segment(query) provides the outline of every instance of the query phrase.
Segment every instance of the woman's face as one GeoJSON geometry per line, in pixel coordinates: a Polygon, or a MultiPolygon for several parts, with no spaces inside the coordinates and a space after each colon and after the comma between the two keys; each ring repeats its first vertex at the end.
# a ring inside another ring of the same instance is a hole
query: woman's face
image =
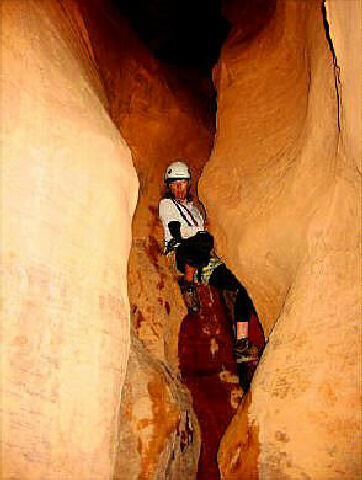
{"type": "Polygon", "coordinates": [[[176,199],[181,200],[185,200],[187,193],[189,182],[186,180],[177,180],[170,183],[170,188],[175,198],[176,199]]]}

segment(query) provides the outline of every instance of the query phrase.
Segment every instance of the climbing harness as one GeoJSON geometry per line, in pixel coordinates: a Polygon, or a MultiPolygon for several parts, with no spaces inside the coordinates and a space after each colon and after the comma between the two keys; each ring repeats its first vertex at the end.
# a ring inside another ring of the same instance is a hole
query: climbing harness
{"type": "Polygon", "coordinates": [[[209,284],[210,278],[213,272],[217,267],[223,263],[219,258],[215,257],[211,257],[209,262],[205,267],[199,268],[197,270],[194,275],[194,283],[202,284],[205,285],[209,284]]]}

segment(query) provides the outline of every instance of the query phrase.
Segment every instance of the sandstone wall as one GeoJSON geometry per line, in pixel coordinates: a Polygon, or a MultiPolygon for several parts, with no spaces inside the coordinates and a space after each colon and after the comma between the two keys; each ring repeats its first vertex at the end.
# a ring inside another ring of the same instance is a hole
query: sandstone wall
{"type": "MultiPolygon", "coordinates": [[[[3,301],[1,386],[3,474],[5,478],[111,478],[128,468],[128,476],[192,478],[199,449],[199,433],[188,395],[177,379],[177,340],[180,322],[185,311],[178,289],[161,254],[162,232],[156,216],[164,168],[175,156],[187,156],[197,177],[210,151],[213,128],[201,102],[151,56],[107,2],[78,0],[5,0],[2,5],[2,62],[5,75],[1,91],[2,112],[2,269],[3,301]],[[134,339],[122,404],[121,391],[129,349],[129,315],[126,274],[131,238],[131,220],[137,197],[137,182],[129,151],[122,137],[127,140],[140,181],[140,198],[134,222],[129,282],[133,326],[149,353],[134,339]]],[[[248,289],[270,340],[251,391],[236,415],[222,443],[219,459],[224,478],[359,478],[359,356],[358,183],[360,119],[359,31],[360,5],[354,0],[328,0],[327,12],[339,70],[334,64],[323,28],[320,6],[318,1],[281,0],[265,3],[264,18],[244,26],[245,2],[234,2],[229,14],[234,26],[214,75],[218,91],[218,120],[215,150],[203,175],[202,192],[213,222],[218,249],[248,289]]]]}
{"type": "Polygon", "coordinates": [[[94,0],[79,2],[94,50],[97,64],[106,89],[111,117],[130,147],[140,183],[140,195],[133,223],[133,239],[129,269],[129,293],[132,310],[132,323],[138,336],[153,355],[168,362],[174,369],[178,366],[177,345],[179,326],[186,311],[175,280],[170,273],[165,259],[162,255],[163,245],[163,231],[158,219],[158,204],[164,190],[163,175],[167,165],[177,157],[187,158],[193,171],[193,182],[197,179],[204,164],[209,157],[214,130],[210,116],[199,97],[191,92],[183,82],[177,79],[177,73],[155,59],[150,50],[139,41],[124,18],[106,2],[94,0]]]}
{"type": "Polygon", "coordinates": [[[340,69],[339,73],[341,101],[341,117],[342,129],[341,134],[347,162],[355,163],[360,169],[361,145],[361,117],[358,105],[361,98],[361,84],[360,80],[361,66],[360,60],[361,16],[361,6],[359,2],[355,0],[348,0],[343,2],[336,0],[327,0],[326,4],[327,16],[327,20],[329,24],[329,33],[332,41],[337,63],[340,69]]]}
{"type": "Polygon", "coordinates": [[[178,337],[179,327],[186,310],[170,266],[163,254],[163,231],[158,219],[158,204],[164,188],[163,175],[166,165],[176,157],[183,156],[189,159],[196,179],[209,154],[212,135],[209,116],[198,98],[192,95],[171,70],[161,65],[135,36],[126,20],[107,1],[78,1],[94,52],[95,60],[107,94],[110,115],[130,147],[140,183],[139,199],[132,226],[133,239],[128,272],[128,281],[133,331],[144,347],[135,338],[132,345],[120,416],[116,477],[139,478],[193,478],[196,472],[200,445],[200,435],[190,399],[177,376],[178,362],[178,337]],[[189,421],[192,426],[192,441],[188,440],[185,428],[189,421]]]}
{"type": "Polygon", "coordinates": [[[189,392],[174,373],[147,351],[145,347],[132,331],[131,336],[131,349],[126,378],[122,393],[122,400],[119,418],[119,430],[120,434],[117,444],[118,453],[115,474],[116,479],[166,479],[174,480],[187,478],[191,480],[196,478],[197,465],[200,451],[200,432],[198,423],[193,410],[193,402],[189,392]]]}
{"type": "Polygon", "coordinates": [[[131,221],[137,198],[137,181],[129,150],[105,110],[107,102],[94,62],[88,36],[76,7],[72,1],[63,2],[26,0],[2,1],[2,52],[3,82],[1,88],[2,132],[2,327],[1,402],[2,478],[41,479],[110,479],[114,470],[117,416],[129,347],[129,307],[127,295],[126,270],[131,241],[131,221]]]}
{"type": "Polygon", "coordinates": [[[323,27],[320,2],[280,1],[273,14],[259,33],[244,41],[243,26],[237,17],[233,17],[233,30],[223,48],[221,58],[214,74],[218,92],[217,135],[213,154],[201,177],[200,191],[212,218],[217,245],[251,295],[269,340],[249,396],[239,410],[222,442],[219,459],[224,478],[311,478],[315,479],[360,478],[359,365],[360,342],[359,335],[359,185],[358,175],[360,124],[359,112],[360,84],[359,66],[360,50],[359,31],[350,33],[360,9],[358,2],[330,2],[331,33],[334,38],[340,72],[339,80],[323,27]]]}

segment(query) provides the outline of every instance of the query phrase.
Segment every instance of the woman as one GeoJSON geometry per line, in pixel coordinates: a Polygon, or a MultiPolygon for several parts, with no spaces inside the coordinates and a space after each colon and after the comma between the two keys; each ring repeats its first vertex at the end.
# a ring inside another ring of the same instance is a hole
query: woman
{"type": "Polygon", "coordinates": [[[159,216],[162,222],[164,230],[165,252],[166,254],[174,250],[176,254],[177,268],[183,273],[187,282],[193,282],[193,278],[196,268],[207,265],[210,259],[210,252],[213,247],[213,239],[211,235],[205,231],[204,219],[197,207],[193,204],[189,192],[190,174],[188,166],[184,162],[176,161],[169,165],[165,173],[164,180],[167,186],[166,198],[162,199],[159,204],[159,216]]]}
{"type": "Polygon", "coordinates": [[[189,193],[191,175],[187,164],[180,160],[176,160],[167,167],[164,177],[164,181],[167,187],[166,196],[159,202],[159,216],[164,228],[165,254],[175,250],[176,266],[184,276],[180,284],[181,292],[184,296],[186,304],[189,308],[190,313],[198,311],[200,307],[194,282],[194,278],[197,273],[201,280],[204,271],[209,271],[205,277],[208,283],[220,290],[227,290],[237,292],[234,310],[234,317],[236,321],[236,332],[235,355],[238,363],[258,359],[258,351],[248,340],[248,320],[254,309],[253,305],[246,291],[229,269],[219,260],[215,257],[211,258],[211,251],[214,245],[213,237],[205,230],[204,219],[198,209],[193,203],[189,193]]]}

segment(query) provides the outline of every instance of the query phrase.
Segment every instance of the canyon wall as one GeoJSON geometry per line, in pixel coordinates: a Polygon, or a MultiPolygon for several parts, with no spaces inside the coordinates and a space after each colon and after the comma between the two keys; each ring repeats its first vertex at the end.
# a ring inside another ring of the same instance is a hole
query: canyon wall
{"type": "Polygon", "coordinates": [[[2,478],[19,478],[23,479],[52,478],[103,479],[112,477],[115,463],[118,414],[130,343],[129,304],[127,294],[127,264],[131,243],[131,220],[136,205],[138,184],[129,149],[108,116],[106,98],[94,61],[92,49],[80,15],[72,1],[7,0],[2,3],[2,54],[3,82],[1,88],[2,132],[2,305],[1,402],[2,478]]]}
{"type": "Polygon", "coordinates": [[[64,0],[58,3],[44,0],[40,2],[5,3],[4,33],[6,74],[3,109],[8,116],[4,131],[4,170],[9,181],[4,191],[5,233],[8,241],[3,270],[6,287],[5,318],[15,314],[5,328],[4,401],[6,472],[30,478],[58,475],[86,478],[121,478],[126,469],[130,475],[160,475],[163,466],[174,479],[187,473],[189,479],[195,475],[200,445],[200,435],[189,395],[177,377],[178,358],[177,351],[179,325],[186,311],[171,266],[163,255],[163,233],[157,217],[157,206],[163,191],[163,173],[166,165],[176,157],[185,156],[190,162],[195,180],[209,155],[212,133],[212,119],[197,96],[191,94],[174,73],[161,66],[135,36],[124,18],[119,15],[110,2],[64,0]],[[134,338],[124,391],[127,400],[121,404],[121,392],[129,350],[129,312],[126,275],[131,238],[130,224],[137,197],[137,183],[132,163],[136,166],[140,182],[140,196],[133,224],[133,239],[129,269],[129,295],[131,300],[132,334],[140,338],[147,350],[134,338]],[[22,386],[14,402],[13,384],[22,386]],[[21,460],[17,463],[13,450],[21,449],[21,460]],[[132,461],[124,454],[135,446],[132,461]],[[162,411],[170,411],[169,418],[158,416],[162,411]],[[121,138],[110,117],[121,131],[121,138]],[[35,426],[38,414],[42,420],[35,426]]]}
{"type": "Polygon", "coordinates": [[[158,218],[158,203],[164,191],[163,175],[167,165],[177,157],[187,158],[192,170],[194,184],[210,152],[213,130],[212,120],[198,97],[192,94],[185,84],[177,78],[176,73],[155,59],[149,49],[138,40],[127,21],[109,4],[95,0],[78,3],[94,50],[96,62],[107,93],[110,115],[130,147],[140,183],[139,199],[132,226],[133,237],[129,263],[128,280],[132,327],[132,345],[120,417],[116,478],[195,478],[200,448],[200,433],[189,395],[178,378],[178,335],[181,321],[186,312],[171,262],[163,255],[163,230],[158,218]]]}
{"type": "Polygon", "coordinates": [[[129,293],[131,305],[132,323],[138,337],[152,354],[160,360],[166,360],[174,369],[178,367],[177,344],[179,325],[186,311],[176,282],[163,255],[163,232],[158,217],[158,205],[164,190],[163,177],[166,166],[176,158],[183,157],[188,161],[192,170],[194,184],[204,164],[209,157],[214,130],[212,119],[198,96],[192,93],[171,68],[161,64],[133,33],[126,19],[110,6],[97,0],[79,2],[92,42],[96,59],[107,93],[110,115],[130,147],[140,183],[140,195],[132,226],[133,238],[129,269],[129,293]]]}
{"type": "Polygon", "coordinates": [[[336,67],[324,28],[320,1],[305,2],[280,0],[260,31],[246,36],[236,2],[230,12],[233,29],[224,45],[214,77],[218,92],[217,131],[214,151],[201,177],[200,192],[212,218],[217,245],[252,297],[267,336],[268,342],[248,396],[240,407],[220,445],[219,462],[223,478],[308,478],[319,479],[360,478],[360,368],[359,307],[360,303],[359,248],[359,203],[360,117],[360,5],[358,1],[327,2],[331,33],[338,63],[336,67]]]}
{"type": "Polygon", "coordinates": [[[136,335],[131,334],[131,348],[125,383],[122,392],[122,399],[119,420],[119,437],[117,443],[117,460],[114,478],[119,480],[140,478],[149,479],[195,479],[200,450],[200,431],[198,422],[193,409],[193,401],[188,390],[181,382],[178,376],[161,361],[151,355],[136,335]]]}
{"type": "MultiPolygon", "coordinates": [[[[202,101],[175,77],[176,72],[161,65],[135,37],[126,21],[108,3],[97,0],[5,0],[2,4],[2,62],[4,74],[1,90],[2,124],[2,364],[1,368],[2,452],[3,478],[72,478],[87,479],[121,478],[126,470],[129,478],[194,478],[200,446],[200,434],[189,394],[178,378],[177,336],[185,310],[175,278],[162,252],[162,230],[157,218],[157,205],[163,189],[162,176],[167,163],[182,155],[189,160],[196,180],[208,158],[215,129],[202,101]],[[139,200],[131,230],[138,186],[135,168],[140,182],[139,200]],[[126,364],[130,349],[130,316],[132,325],[132,346],[126,375],[126,364]],[[131,310],[127,298],[127,261],[130,253],[128,286],[131,310]]],[[[312,478],[317,480],[360,477],[359,392],[359,173],[361,118],[359,114],[360,4],[354,0],[327,0],[327,13],[335,60],[324,31],[320,2],[292,0],[259,2],[225,2],[225,14],[234,25],[213,75],[218,94],[217,133],[213,154],[202,175],[201,191],[211,217],[218,249],[250,293],[269,341],[250,392],[239,409],[220,446],[219,461],[223,478],[312,478]],[[257,6],[263,6],[260,20],[243,19],[257,6]]]]}

